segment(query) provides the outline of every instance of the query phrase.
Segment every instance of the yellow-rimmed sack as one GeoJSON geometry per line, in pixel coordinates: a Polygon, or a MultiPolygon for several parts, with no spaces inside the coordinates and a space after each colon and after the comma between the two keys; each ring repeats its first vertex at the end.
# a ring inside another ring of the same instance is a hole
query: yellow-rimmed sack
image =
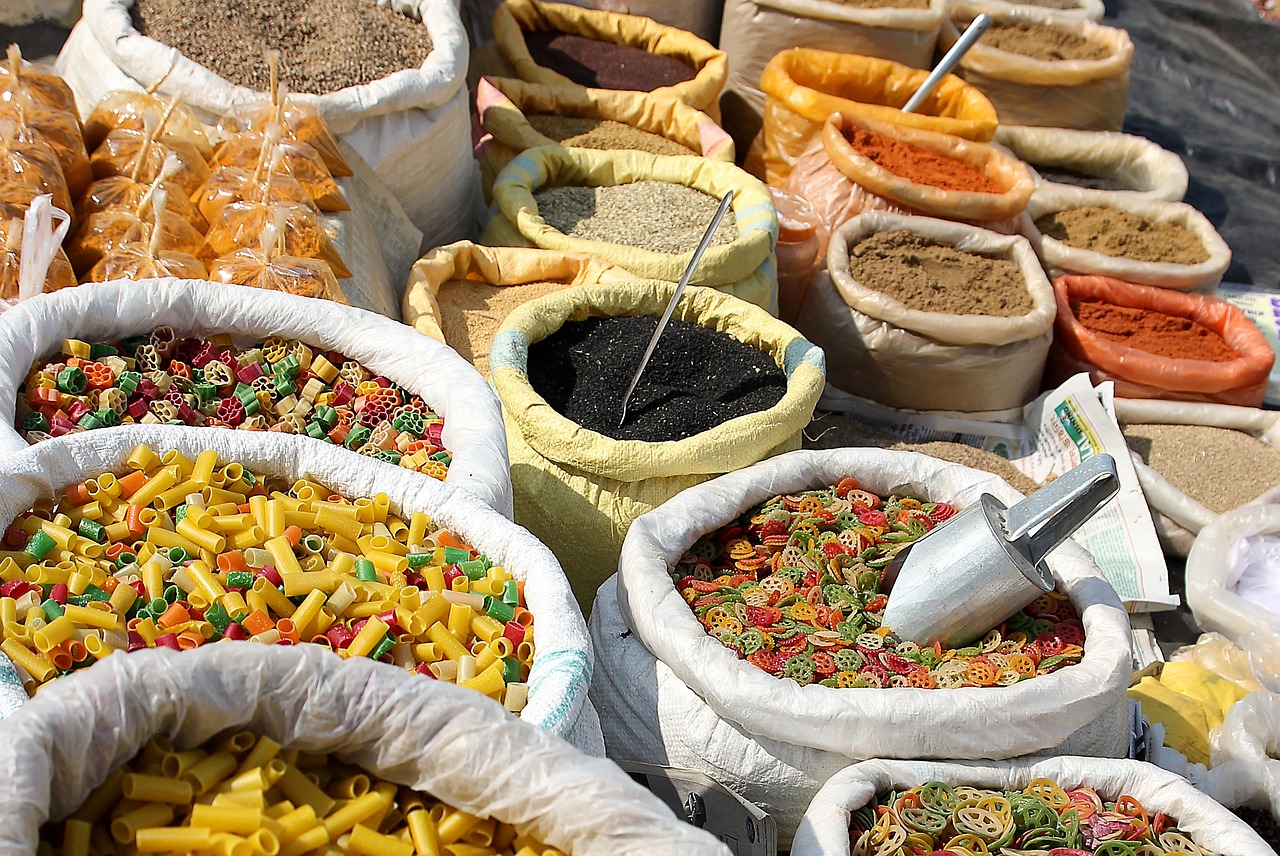
{"type": "Polygon", "coordinates": [[[695,76],[690,80],[667,87],[658,87],[654,92],[675,97],[718,120],[719,114],[718,100],[728,74],[728,63],[725,53],[691,33],[663,25],[644,17],[587,9],[563,3],[536,2],[532,0],[509,0],[495,10],[493,18],[494,41],[499,52],[520,79],[549,85],[574,84],[569,78],[536,63],[528,50],[523,34],[525,30],[558,31],[597,40],[632,46],[653,53],[674,57],[690,64],[697,70],[695,76]]]}
{"type": "MultiPolygon", "coordinates": [[[[1069,19],[1022,7],[1005,11],[985,9],[995,23],[1046,23],[1106,47],[1110,55],[1098,60],[1052,60],[1038,59],[976,43],[962,58],[956,72],[984,93],[994,106],[1002,124],[1042,126],[1115,131],[1122,129],[1127,103],[1133,44],[1125,30],[1098,25],[1084,18],[1069,19]]],[[[953,1],[940,36],[940,48],[949,49],[959,38],[960,32],[984,9],[953,1]]]]}
{"type": "Polygon", "coordinates": [[[759,83],[766,97],[762,132],[753,143],[745,166],[754,174],[764,177],[770,185],[781,186],[796,161],[835,112],[926,130],[947,133],[981,142],[991,141],[997,128],[997,110],[979,90],[951,74],[943,79],[917,112],[906,114],[900,110],[928,76],[928,72],[888,60],[851,54],[796,48],[778,53],[765,68],[759,83]]]}
{"type": "Polygon", "coordinates": [[[796,450],[825,383],[824,354],[792,328],[757,307],[711,289],[689,287],[676,306],[673,318],[721,331],[768,354],[786,374],[787,386],[783,399],[769,409],[735,418],[685,440],[666,442],[619,441],[585,429],[555,411],[529,384],[527,369],[529,347],[559,329],[564,323],[593,316],[661,315],[675,288],[670,282],[638,281],[632,283],[574,288],[531,301],[510,314],[496,337],[490,359],[492,381],[503,404],[512,468],[517,520],[552,548],[564,565],[580,604],[588,611],[599,585],[616,570],[619,550],[632,521],[686,488],[781,452],[796,450]]]}
{"type": "Polygon", "coordinates": [[[730,69],[722,106],[725,127],[745,148],[759,131],[765,97],[759,86],[763,69],[782,47],[800,47],[885,58],[916,68],[929,68],[947,6],[946,0],[930,0],[924,8],[907,8],[890,5],[870,8],[837,0],[725,0],[719,44],[729,57],[730,69]]]}
{"type": "Polygon", "coordinates": [[[710,286],[771,311],[776,307],[776,264],[774,253],[778,231],[776,211],[766,185],[731,164],[692,158],[659,156],[640,152],[607,152],[546,146],[527,150],[503,169],[493,187],[494,205],[481,243],[494,246],[526,246],[590,256],[622,267],[643,278],[677,282],[693,256],[691,251],[678,254],[661,253],[633,246],[574,238],[552,227],[540,215],[534,193],[547,186],[607,186],[643,181],[657,181],[685,185],[720,199],[731,189],[735,192],[732,207],[740,237],[731,243],[707,248],[690,284],[710,286]]]}
{"type": "Polygon", "coordinates": [[[511,310],[510,303],[523,302],[550,292],[585,285],[634,279],[634,275],[619,267],[589,257],[537,249],[509,247],[487,247],[464,241],[431,250],[413,266],[403,302],[403,321],[418,331],[448,345],[489,378],[489,356],[493,338],[486,328],[497,330],[511,310]],[[443,307],[453,304],[461,318],[443,307]]]}
{"type": "Polygon", "coordinates": [[[528,115],[551,115],[616,121],[663,137],[711,160],[733,163],[736,155],[733,140],[711,117],[674,97],[637,92],[593,89],[574,85],[554,86],[533,83],[511,78],[485,78],[479,80],[475,103],[485,135],[479,145],[482,185],[487,198],[491,198],[492,185],[498,173],[518,154],[529,148],[561,144],[536,130],[528,119],[528,115]]]}
{"type": "Polygon", "coordinates": [[[821,136],[814,141],[798,161],[781,190],[805,198],[817,213],[820,254],[826,251],[830,234],[855,216],[873,209],[908,215],[923,215],[968,223],[1002,233],[1017,233],[1021,224],[1019,217],[1029,202],[1035,186],[1026,164],[997,147],[959,137],[836,113],[825,124],[821,136]],[[973,167],[1002,190],[998,193],[947,190],[889,171],[853,146],[850,137],[861,129],[973,167]]]}

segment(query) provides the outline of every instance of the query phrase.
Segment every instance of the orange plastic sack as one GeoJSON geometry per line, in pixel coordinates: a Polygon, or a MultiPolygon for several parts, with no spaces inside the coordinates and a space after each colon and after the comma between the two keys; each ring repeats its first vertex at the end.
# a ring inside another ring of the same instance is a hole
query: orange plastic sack
{"type": "Polygon", "coordinates": [[[23,139],[38,139],[46,144],[57,157],[70,194],[74,199],[82,194],[93,178],[79,123],[75,115],[43,105],[25,94],[9,102],[0,102],[0,121],[12,122],[23,139]]]}
{"type": "Polygon", "coordinates": [[[1088,371],[1093,382],[1115,381],[1115,396],[1123,398],[1152,398],[1208,402],[1261,407],[1276,354],[1255,324],[1240,310],[1225,301],[1207,296],[1133,284],[1103,276],[1062,276],[1054,282],[1057,311],[1055,335],[1046,370],[1046,383],[1052,386],[1079,372],[1088,371]],[[1239,357],[1226,362],[1172,358],[1149,353],[1097,336],[1080,324],[1073,306],[1082,301],[1095,301],[1189,318],[1221,336],[1239,357]]]}
{"type": "Polygon", "coordinates": [[[894,125],[837,113],[825,123],[822,135],[814,141],[797,162],[782,190],[806,199],[819,217],[818,237],[823,258],[831,233],[855,216],[871,209],[909,215],[921,215],[968,223],[1002,233],[1012,233],[1018,230],[1018,218],[1034,192],[1034,178],[1024,163],[1000,149],[947,134],[894,125]],[[849,140],[858,130],[866,130],[959,161],[975,168],[1004,191],[999,193],[947,190],[894,174],[860,152],[849,140]]]}
{"type": "Polygon", "coordinates": [[[752,145],[745,167],[774,186],[782,186],[796,160],[819,135],[826,120],[835,112],[879,121],[949,134],[981,142],[991,141],[997,126],[996,110],[981,92],[954,75],[947,75],[917,112],[906,115],[900,109],[927,78],[929,72],[886,60],[850,54],[796,48],[780,52],[767,64],[760,82],[766,96],[762,131],[752,145]]]}
{"type": "Polygon", "coordinates": [[[37,102],[54,109],[78,115],[74,97],[69,86],[56,74],[38,70],[36,66],[22,60],[21,52],[16,44],[10,44],[7,53],[7,64],[0,65],[0,102],[18,99],[25,95],[37,102]]]}
{"type": "Polygon", "coordinates": [[[87,282],[104,282],[118,280],[138,280],[171,277],[181,279],[207,279],[208,275],[204,264],[194,256],[176,251],[152,250],[149,244],[131,242],[115,247],[107,252],[91,270],[87,278],[87,282]]]}

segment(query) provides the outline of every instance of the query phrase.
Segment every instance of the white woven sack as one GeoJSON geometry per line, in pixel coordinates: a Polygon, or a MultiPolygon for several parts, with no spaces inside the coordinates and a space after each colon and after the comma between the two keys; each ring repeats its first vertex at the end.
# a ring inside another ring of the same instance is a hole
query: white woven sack
{"type": "Polygon", "coordinates": [[[27,448],[27,443],[14,429],[16,396],[34,361],[58,353],[65,338],[107,342],[149,332],[159,325],[170,325],[179,337],[226,333],[245,340],[278,335],[339,352],[421,396],[444,420],[442,442],[453,458],[445,483],[466,489],[508,517],[512,516],[512,493],[504,428],[498,398],[477,371],[452,349],[401,324],[375,314],[325,301],[242,287],[170,278],[97,284],[37,296],[0,316],[0,454],[27,448]]]}
{"type": "MultiPolygon", "coordinates": [[[[621,761],[634,761],[700,770],[769,813],[778,825],[779,841],[785,843],[794,833],[811,798],[828,778],[853,761],[861,760],[864,753],[843,754],[805,747],[751,733],[721,717],[649,651],[627,626],[617,606],[616,576],[604,582],[595,601],[589,623],[596,663],[589,696],[600,718],[608,757],[621,761]]],[[[1065,753],[1117,756],[1127,749],[1128,705],[1122,696],[1111,709],[1044,754],[1065,753]]]]}
{"type": "Polygon", "coordinates": [[[1210,734],[1212,768],[1197,782],[1197,786],[1222,804],[1231,807],[1246,806],[1270,812],[1273,817],[1280,816],[1280,762],[1275,756],[1280,750],[1280,694],[1262,691],[1250,694],[1227,710],[1222,726],[1210,734]]]}
{"type": "MultiPolygon", "coordinates": [[[[1280,565],[1258,556],[1260,566],[1248,578],[1244,578],[1249,562],[1250,541],[1261,536],[1276,537],[1280,532],[1280,505],[1263,504],[1239,508],[1216,517],[1201,530],[1195,539],[1186,563],[1187,600],[1198,625],[1207,632],[1219,632],[1248,650],[1252,647],[1243,641],[1248,633],[1280,639],[1280,613],[1272,609],[1280,599],[1277,589],[1280,565]]],[[[1271,663],[1271,672],[1280,673],[1280,661],[1271,663]]]]}
{"type": "Polygon", "coordinates": [[[1057,310],[1053,290],[1027,240],[945,220],[870,211],[850,219],[832,234],[825,266],[816,274],[795,320],[797,328],[828,354],[828,378],[832,385],[851,394],[874,399],[890,407],[929,410],[986,411],[1020,407],[1037,397],[1057,310]],[[850,270],[850,248],[872,234],[904,229],[960,250],[1013,261],[1018,267],[1033,304],[1023,316],[1002,317],[931,312],[914,309],[855,280],[850,270]]]}
{"type": "Polygon", "coordinates": [[[1081,18],[1100,23],[1105,14],[1105,5],[1103,0],[1075,0],[1076,5],[1066,8],[1059,8],[1036,4],[1035,2],[1019,3],[1010,0],[965,0],[964,5],[985,12],[1000,12],[1018,10],[1044,15],[1053,18],[1081,18]]]}
{"type": "Polygon", "coordinates": [[[535,661],[529,679],[529,701],[521,717],[593,754],[602,754],[603,746],[597,722],[587,697],[593,662],[586,627],[565,576],[553,554],[524,529],[507,520],[468,492],[298,435],[139,425],[102,429],[55,438],[0,459],[0,521],[10,521],[39,500],[99,472],[120,469],[135,445],[146,444],[158,451],[178,450],[191,459],[208,448],[258,474],[290,478],[309,477],[351,499],[385,493],[401,513],[426,512],[435,524],[453,532],[525,584],[525,597],[534,618],[535,661]]]}
{"type": "MultiPolygon", "coordinates": [[[[419,68],[399,70],[379,80],[321,95],[293,94],[289,96],[315,105],[333,133],[354,147],[391,189],[430,247],[468,237],[478,213],[477,166],[472,156],[465,78],[469,45],[453,0],[416,0],[410,11],[427,29],[434,48],[419,68]]],[[[174,49],[137,32],[129,16],[134,0],[84,0],[83,15],[58,56],[57,67],[75,95],[83,119],[108,91],[145,89],[163,77],[173,61],[174,49]]],[[[206,123],[214,123],[230,106],[262,100],[267,96],[225,80],[214,71],[181,56],[158,92],[179,97],[206,123]]]]}
{"type": "Polygon", "coordinates": [[[734,137],[740,151],[745,151],[760,128],[765,99],[759,84],[764,68],[776,54],[793,46],[889,59],[916,68],[929,68],[945,12],[947,0],[930,0],[927,9],[884,8],[862,8],[832,0],[725,0],[720,27],[720,48],[728,54],[730,68],[723,96],[724,126],[734,137]]]}
{"type": "MultiPolygon", "coordinates": [[[[1245,407],[1207,403],[1180,402],[1151,399],[1115,399],[1116,419],[1122,424],[1161,424],[1200,425],[1235,430],[1251,434],[1274,447],[1280,448],[1280,413],[1245,407]]],[[[1154,469],[1144,463],[1136,453],[1130,453],[1138,478],[1166,552],[1186,557],[1197,534],[1218,517],[1216,513],[1173,485],[1154,469]]],[[[1271,490],[1244,506],[1254,506],[1274,501],[1277,491],[1271,490]]]]}
{"type": "Polygon", "coordinates": [[[409,676],[395,667],[367,660],[343,661],[312,646],[286,648],[234,641],[180,654],[165,650],[115,656],[76,677],[59,681],[0,726],[0,736],[9,748],[0,758],[0,854],[34,854],[42,822],[74,812],[111,770],[135,756],[155,733],[167,736],[181,749],[197,746],[224,732],[247,729],[306,752],[331,753],[378,776],[426,792],[464,811],[508,822],[573,856],[727,856],[730,851],[709,835],[675,818],[667,807],[606,760],[587,757],[561,741],[511,717],[500,706],[471,691],[409,676]]]}
{"type": "MultiPolygon", "coordinates": [[[[999,125],[994,140],[1031,166],[1071,170],[1110,178],[1123,184],[1132,192],[1151,199],[1179,202],[1184,198],[1189,180],[1186,166],[1178,155],[1143,137],[1115,132],[1008,125],[999,125]]],[[[1036,174],[1037,192],[1063,185],[1043,178],[1036,174]]]]}
{"type": "Polygon", "coordinates": [[[1133,283],[1207,294],[1212,293],[1230,264],[1231,250],[1206,217],[1188,204],[1150,199],[1130,192],[1101,191],[1062,185],[1043,185],[1033,196],[1022,218],[1022,232],[1031,242],[1051,278],[1064,274],[1105,275],[1133,283]],[[1115,257],[1089,250],[1076,248],[1041,233],[1033,221],[1044,215],[1069,209],[1091,206],[1108,207],[1132,213],[1154,222],[1169,222],[1188,230],[1201,241],[1208,255],[1207,260],[1194,264],[1155,263],[1115,257]]]}
{"type": "Polygon", "coordinates": [[[828,781],[810,805],[792,846],[792,856],[849,856],[851,849],[849,830],[850,813],[868,803],[875,796],[895,788],[903,789],[934,781],[1001,790],[1024,789],[1036,778],[1048,778],[1067,788],[1083,786],[1096,790],[1104,799],[1114,800],[1123,795],[1133,796],[1151,813],[1163,812],[1176,818],[1178,827],[1206,851],[1234,856],[1274,856],[1272,849],[1242,821],[1180,777],[1147,763],[1127,760],[1104,760],[1066,756],[1038,761],[1021,760],[992,764],[937,763],[893,761],[871,761],[851,766],[828,781]]]}

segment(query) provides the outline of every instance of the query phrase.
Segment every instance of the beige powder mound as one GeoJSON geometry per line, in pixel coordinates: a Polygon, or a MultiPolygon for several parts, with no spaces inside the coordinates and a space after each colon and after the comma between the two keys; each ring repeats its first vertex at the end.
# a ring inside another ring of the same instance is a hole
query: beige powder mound
{"type": "Polygon", "coordinates": [[[1187,229],[1172,223],[1151,221],[1137,214],[1100,206],[1067,209],[1042,216],[1035,221],[1036,227],[1045,235],[1077,248],[1101,253],[1109,256],[1153,263],[1197,264],[1208,260],[1209,255],[1200,239],[1187,229]]]}

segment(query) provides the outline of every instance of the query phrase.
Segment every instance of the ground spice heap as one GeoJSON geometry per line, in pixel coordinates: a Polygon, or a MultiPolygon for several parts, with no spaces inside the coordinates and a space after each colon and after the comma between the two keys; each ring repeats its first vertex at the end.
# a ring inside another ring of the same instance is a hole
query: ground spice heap
{"type": "Polygon", "coordinates": [[[280,81],[292,92],[322,94],[379,80],[398,70],[420,67],[433,48],[426,27],[405,15],[377,5],[373,0],[225,0],[217,4],[179,0],[137,0],[131,12],[134,25],[142,34],[178,49],[182,54],[233,83],[264,93],[269,89],[269,71],[262,57],[265,48],[281,50],[280,81]]]}
{"type": "Polygon", "coordinates": [[[854,8],[871,9],[882,8],[925,9],[929,8],[929,0],[836,0],[840,5],[854,8]]]}
{"type": "Polygon", "coordinates": [[[1274,850],[1280,851],[1280,826],[1268,811],[1242,807],[1231,810],[1248,825],[1274,850]]]}
{"type": "Polygon", "coordinates": [[[658,322],[652,317],[592,317],[580,322],[568,322],[549,337],[529,347],[528,374],[532,387],[559,413],[582,426],[615,439],[654,442],[681,440],[708,430],[732,418],[768,409],[777,404],[785,392],[786,378],[771,357],[729,335],[675,319],[670,321],[629,402],[626,425],[619,429],[623,396],[658,322]]]}
{"type": "Polygon", "coordinates": [[[850,272],[856,281],[897,300],[910,308],[928,312],[1006,317],[1025,315],[1034,306],[1023,275],[1015,263],[1006,259],[990,258],[962,251],[905,230],[874,234],[860,241],[851,251],[850,272]]]}
{"type": "Polygon", "coordinates": [[[1191,319],[1150,310],[1126,307],[1095,301],[1072,301],[1070,305],[1073,313],[1083,326],[1096,336],[1162,357],[1223,362],[1236,359],[1238,355],[1219,334],[1191,319]]]}
{"type": "Polygon", "coordinates": [[[583,86],[603,89],[650,92],[656,89],[692,80],[698,71],[692,64],[673,56],[650,52],[634,47],[561,32],[545,31],[524,31],[525,43],[534,61],[539,65],[550,69],[583,86]]]}
{"type": "Polygon", "coordinates": [[[452,280],[443,284],[436,296],[441,312],[441,329],[447,343],[465,359],[473,364],[484,377],[489,378],[489,356],[494,338],[498,329],[509,314],[528,301],[567,288],[563,282],[539,282],[510,286],[500,286],[464,280],[452,280]]]}
{"type": "Polygon", "coordinates": [[[1170,222],[1156,222],[1133,213],[1100,206],[1086,206],[1047,214],[1035,220],[1035,225],[1044,235],[1074,247],[1116,257],[1151,263],[1197,264],[1208,260],[1209,255],[1200,239],[1187,229],[1170,222]]]}
{"type": "Polygon", "coordinates": [[[617,121],[586,118],[535,114],[526,117],[530,125],[539,133],[565,146],[603,150],[637,150],[659,155],[678,156],[697,156],[698,152],[662,136],[617,121]]]}
{"type": "MultiPolygon", "coordinates": [[[[628,245],[662,253],[682,254],[694,250],[719,206],[719,201],[710,195],[683,185],[657,181],[640,181],[628,184],[595,187],[577,186],[550,187],[534,194],[539,212],[549,225],[567,235],[581,239],[628,245]]],[[[710,246],[729,245],[739,237],[734,212],[730,209],[713,235],[710,246]]]]}
{"type": "Polygon", "coordinates": [[[1107,46],[1079,35],[1065,28],[1050,24],[1022,22],[994,24],[981,36],[980,43],[987,47],[1045,61],[1081,60],[1086,61],[1102,60],[1110,56],[1111,52],[1107,46]]]}
{"type": "Polygon", "coordinates": [[[898,552],[956,514],[950,504],[904,495],[879,496],[861,488],[856,478],[845,478],[832,487],[775,497],[698,540],[671,570],[671,579],[708,633],[749,663],[776,677],[840,688],[908,686],[921,689],[1008,686],[1081,662],[1084,630],[1067,596],[1056,591],[1043,595],[971,646],[948,650],[937,644],[927,647],[900,638],[881,622],[889,598],[883,591],[883,570],[898,552]]]}
{"type": "Polygon", "coordinates": [[[1044,181],[1075,186],[1084,188],[1111,191],[1124,191],[1137,189],[1119,180],[1101,175],[1089,174],[1064,168],[1041,167],[1033,165],[1036,171],[1044,181]]]}
{"type": "Polygon", "coordinates": [[[887,136],[869,129],[857,129],[846,138],[859,154],[891,173],[914,182],[952,191],[1001,193],[1005,190],[980,170],[966,163],[887,136]]]}
{"type": "Polygon", "coordinates": [[[1149,465],[1176,487],[1216,513],[1226,512],[1254,499],[1280,484],[1280,451],[1247,433],[1215,427],[1190,425],[1133,424],[1124,426],[1123,431],[1130,447],[1149,465]]]}

